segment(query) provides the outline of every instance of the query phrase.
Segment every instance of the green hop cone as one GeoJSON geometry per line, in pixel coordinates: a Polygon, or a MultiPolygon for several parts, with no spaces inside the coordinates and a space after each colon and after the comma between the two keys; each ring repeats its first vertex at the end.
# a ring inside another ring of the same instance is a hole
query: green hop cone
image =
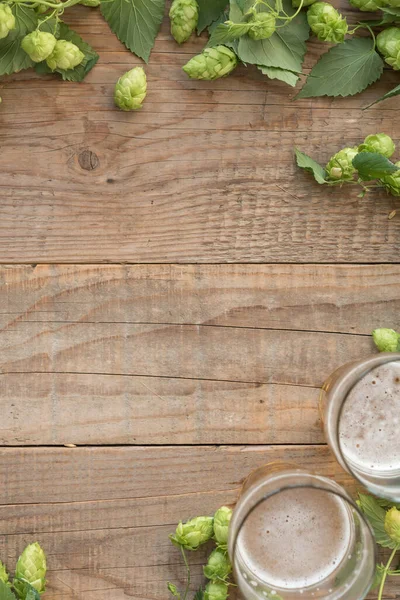
{"type": "Polygon", "coordinates": [[[214,516],[214,538],[218,545],[224,548],[226,548],[228,540],[229,525],[232,517],[232,509],[224,506],[217,510],[214,516]]]}
{"type": "Polygon", "coordinates": [[[207,585],[204,591],[204,600],[226,600],[228,596],[228,585],[223,582],[211,582],[207,584],[207,585]]]}
{"type": "Polygon", "coordinates": [[[66,40],[58,40],[55,45],[53,52],[48,57],[46,61],[50,69],[53,71],[57,69],[68,70],[73,69],[83,62],[84,55],[76,45],[66,40]]]}
{"type": "Polygon", "coordinates": [[[11,30],[16,29],[16,20],[14,15],[10,7],[6,4],[0,2],[0,39],[6,38],[11,30]]]}
{"type": "Polygon", "coordinates": [[[338,11],[330,4],[325,2],[316,2],[307,10],[307,18],[310,28],[319,40],[329,42],[342,43],[348,30],[348,25],[346,19],[342,17],[338,11]]]}
{"type": "Polygon", "coordinates": [[[87,7],[90,7],[95,8],[101,5],[101,0],[81,0],[80,3],[81,4],[87,7]]]}
{"type": "Polygon", "coordinates": [[[271,13],[267,12],[262,12],[254,14],[250,22],[251,24],[251,28],[248,32],[248,35],[254,40],[260,40],[267,39],[272,36],[276,29],[276,18],[271,13]]]}
{"type": "Polygon", "coordinates": [[[199,15],[199,8],[196,0],[173,0],[170,10],[169,15],[171,23],[171,33],[175,40],[180,44],[186,42],[197,27],[199,15]]]}
{"type": "Polygon", "coordinates": [[[395,330],[386,328],[378,328],[372,332],[373,341],[380,352],[394,352],[399,351],[400,341],[400,335],[395,330]]]}
{"type": "Polygon", "coordinates": [[[40,593],[45,592],[46,578],[46,570],[47,570],[45,553],[37,542],[27,546],[19,558],[16,566],[14,586],[19,598],[24,599],[27,593],[26,586],[21,580],[25,580],[40,593]]]}
{"type": "Polygon", "coordinates": [[[351,5],[361,11],[370,12],[374,12],[378,10],[386,4],[385,0],[349,0],[351,5]]]}
{"type": "Polygon", "coordinates": [[[379,33],[376,38],[376,42],[379,52],[383,55],[385,62],[392,66],[394,70],[400,70],[400,27],[391,27],[379,33]]]}
{"type": "Polygon", "coordinates": [[[400,511],[396,507],[392,507],[386,514],[384,526],[386,532],[390,537],[396,544],[400,544],[400,511]]]}
{"type": "Polygon", "coordinates": [[[380,180],[389,193],[395,196],[400,196],[400,166],[400,161],[395,163],[395,164],[399,169],[390,175],[385,176],[380,180]]]}
{"type": "Polygon", "coordinates": [[[185,549],[193,551],[198,549],[199,546],[210,540],[213,534],[213,517],[202,516],[190,520],[184,524],[180,522],[176,529],[175,534],[171,534],[169,537],[173,544],[177,546],[181,546],[185,549]]]}
{"type": "Polygon", "coordinates": [[[183,69],[190,78],[202,80],[214,80],[228,75],[236,68],[238,61],[236,54],[226,46],[220,45],[212,48],[207,48],[200,54],[192,58],[183,68],[183,69]]]}
{"type": "Polygon", "coordinates": [[[329,180],[334,181],[349,181],[353,179],[353,176],[356,172],[352,162],[355,157],[358,153],[358,148],[347,147],[341,150],[330,159],[326,166],[327,175],[329,180]]]}
{"type": "Polygon", "coordinates": [[[50,33],[39,31],[41,30],[35,30],[35,31],[25,36],[22,41],[21,44],[22,49],[28,54],[32,61],[36,63],[41,62],[50,56],[54,50],[57,41],[54,35],[50,33]]]}
{"type": "Polygon", "coordinates": [[[9,582],[9,577],[5,566],[0,560],[0,581],[4,583],[5,584],[10,585],[9,582]]]}
{"type": "Polygon", "coordinates": [[[391,137],[384,133],[380,133],[367,136],[362,144],[358,148],[359,152],[366,152],[377,153],[381,154],[387,158],[390,158],[394,153],[395,149],[395,145],[391,137]]]}
{"type": "Polygon", "coordinates": [[[122,110],[127,111],[140,110],[142,106],[147,93],[147,80],[145,70],[141,67],[135,67],[123,75],[117,82],[115,87],[114,98],[116,106],[122,110]]]}
{"type": "Polygon", "coordinates": [[[226,551],[220,548],[216,548],[209,557],[207,564],[204,568],[204,576],[213,581],[225,581],[228,577],[232,571],[232,567],[228,556],[226,551]]]}

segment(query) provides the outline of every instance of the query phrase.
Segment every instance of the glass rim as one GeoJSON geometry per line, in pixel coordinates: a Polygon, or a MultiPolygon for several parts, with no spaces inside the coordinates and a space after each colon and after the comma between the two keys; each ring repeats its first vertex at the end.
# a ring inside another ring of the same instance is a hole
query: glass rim
{"type": "MultiPolygon", "coordinates": [[[[246,513],[237,526],[233,539],[228,545],[230,551],[232,566],[235,571],[237,561],[235,557],[237,548],[238,539],[243,527],[250,516],[262,503],[275,496],[287,490],[300,489],[313,489],[332,494],[340,498],[348,504],[351,508],[355,510],[358,516],[368,532],[369,537],[372,543],[373,553],[373,559],[374,565],[378,565],[378,551],[375,536],[371,525],[355,501],[347,494],[346,490],[341,491],[339,485],[335,481],[320,475],[304,471],[304,474],[324,480],[339,487],[339,490],[332,489],[328,489],[322,485],[310,483],[305,483],[287,484],[279,486],[270,492],[264,493],[246,513]]],[[[369,592],[375,577],[375,568],[366,584],[365,589],[366,591],[365,596],[369,592]]]]}
{"type": "MultiPolygon", "coordinates": [[[[374,369],[378,366],[374,364],[364,373],[357,377],[357,379],[352,383],[340,403],[337,420],[337,425],[335,429],[335,438],[339,457],[346,469],[352,477],[366,487],[370,484],[368,477],[363,477],[363,475],[359,475],[350,464],[345,455],[342,449],[342,445],[340,439],[340,424],[342,415],[346,401],[350,393],[361,380],[374,369]]],[[[377,355],[372,355],[365,360],[381,357],[389,360],[382,360],[382,362],[377,364],[383,365],[392,362],[400,362],[400,353],[391,353],[383,352],[377,355]]],[[[372,484],[377,488],[384,487],[377,484],[372,484]]],[[[387,499],[392,500],[387,495],[387,499]]]]}

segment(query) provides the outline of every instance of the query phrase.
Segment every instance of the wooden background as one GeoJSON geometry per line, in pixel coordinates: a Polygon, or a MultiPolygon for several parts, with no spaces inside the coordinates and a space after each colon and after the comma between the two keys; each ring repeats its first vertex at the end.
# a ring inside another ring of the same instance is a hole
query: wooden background
{"type": "MultiPolygon", "coordinates": [[[[139,62],[111,34],[97,11],[79,7],[67,13],[69,23],[101,53],[100,62],[82,85],[68,84],[26,72],[2,80],[0,120],[0,344],[0,556],[12,567],[24,544],[37,539],[47,549],[50,569],[47,600],[161,600],[168,597],[166,581],[182,582],[185,575],[178,552],[167,540],[179,519],[213,511],[222,504],[235,502],[243,478],[254,468],[273,459],[292,459],[356,489],[326,449],[318,415],[319,388],[331,371],[344,362],[374,352],[369,332],[377,326],[400,327],[399,215],[390,220],[387,215],[400,206],[400,201],[381,193],[358,199],[356,190],[322,189],[293,165],[294,144],[323,162],[344,145],[356,145],[369,133],[384,131],[399,140],[400,114],[396,97],[363,113],[362,108],[399,82],[394,71],[357,98],[293,100],[293,89],[262,77],[256,69],[241,67],[229,78],[214,82],[189,81],[180,67],[203,47],[204,39],[194,39],[181,49],[171,40],[166,19],[148,66],[149,94],[142,112],[127,115],[113,108],[112,91],[116,78],[139,62]]],[[[193,555],[194,588],[200,583],[204,552],[193,555]]],[[[326,47],[310,41],[306,71],[326,47]]],[[[400,598],[400,589],[391,583],[386,598],[400,598]]]]}

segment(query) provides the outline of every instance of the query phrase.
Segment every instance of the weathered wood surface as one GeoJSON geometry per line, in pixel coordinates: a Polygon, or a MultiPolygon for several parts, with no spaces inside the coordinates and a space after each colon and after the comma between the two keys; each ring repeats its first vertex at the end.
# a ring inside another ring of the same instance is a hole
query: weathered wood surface
{"type": "MultiPolygon", "coordinates": [[[[0,143],[8,149],[0,155],[0,257],[3,262],[356,262],[393,262],[398,260],[400,219],[388,220],[388,214],[399,205],[398,200],[379,192],[358,200],[356,190],[327,189],[312,182],[310,177],[294,166],[293,151],[295,144],[323,162],[344,145],[358,144],[369,132],[384,131],[397,138],[400,126],[397,97],[365,112],[360,109],[396,85],[399,75],[389,71],[383,80],[359,97],[344,99],[309,99],[293,102],[294,91],[280,82],[267,80],[254,68],[241,67],[229,78],[214,82],[193,82],[181,70],[181,66],[204,46],[204,39],[195,39],[181,49],[171,40],[166,19],[148,66],[149,94],[143,110],[134,114],[121,113],[113,107],[112,90],[118,75],[139,62],[114,37],[98,12],[80,7],[68,13],[69,23],[101,52],[100,62],[83,84],[68,84],[26,72],[2,80],[3,103],[0,113],[0,143]]],[[[310,41],[306,69],[326,50],[326,45],[310,41]]]]}
{"type": "Polygon", "coordinates": [[[323,443],[318,414],[319,387],[330,373],[342,363],[374,351],[369,332],[376,326],[397,326],[400,300],[400,266],[237,265],[183,266],[174,265],[100,266],[14,266],[0,268],[0,316],[1,330],[0,383],[4,405],[0,430],[0,442],[7,445],[56,444],[287,443],[323,443]]]}
{"type": "MultiPolygon", "coordinates": [[[[168,534],[173,531],[178,520],[199,513],[210,514],[222,504],[231,504],[236,501],[242,481],[252,469],[271,461],[290,460],[311,469],[316,468],[326,476],[335,476],[336,480],[355,491],[354,486],[325,447],[306,446],[254,447],[178,447],[144,448],[0,449],[0,502],[10,506],[0,507],[0,553],[11,565],[26,542],[38,537],[48,550],[50,569],[49,599],[88,600],[112,598],[145,600],[166,598],[166,580],[183,581],[184,572],[178,550],[169,543],[168,534]]],[[[205,562],[206,551],[190,555],[194,566],[194,589],[201,580],[201,564],[205,562]]],[[[388,598],[397,598],[393,585],[388,587],[388,598]]]]}

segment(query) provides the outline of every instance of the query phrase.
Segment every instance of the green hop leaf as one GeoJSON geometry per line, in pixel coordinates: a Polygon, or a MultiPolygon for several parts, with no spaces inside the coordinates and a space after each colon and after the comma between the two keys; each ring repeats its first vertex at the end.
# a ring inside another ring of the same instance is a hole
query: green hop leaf
{"type": "Polygon", "coordinates": [[[204,600],[226,600],[228,596],[228,585],[223,582],[211,582],[207,584],[204,593],[204,600]]]}
{"type": "Polygon", "coordinates": [[[53,72],[57,69],[68,70],[73,69],[82,63],[85,56],[83,52],[73,43],[65,40],[58,40],[55,45],[54,50],[46,60],[48,66],[53,72]]]}
{"type": "Polygon", "coordinates": [[[57,40],[53,34],[35,29],[35,31],[25,36],[21,42],[21,46],[31,59],[33,62],[38,63],[48,58],[54,50],[57,40]]]}
{"type": "Polygon", "coordinates": [[[386,514],[384,526],[386,532],[389,536],[396,544],[400,544],[400,511],[396,507],[392,507],[386,514]]]}
{"type": "Polygon", "coordinates": [[[184,524],[180,522],[177,527],[175,534],[171,534],[169,537],[173,544],[179,547],[181,546],[185,549],[193,551],[197,550],[199,546],[210,540],[213,534],[213,517],[201,516],[190,520],[184,524]]]}
{"type": "Polygon", "coordinates": [[[214,529],[214,538],[218,545],[222,547],[226,547],[228,540],[229,526],[232,516],[232,509],[224,506],[217,510],[214,516],[214,521],[213,525],[214,529]]]}
{"type": "Polygon", "coordinates": [[[235,23],[229,20],[219,24],[214,28],[212,28],[211,36],[208,42],[207,46],[211,47],[226,43],[234,40],[239,38],[248,33],[252,25],[248,23],[235,23]]]}
{"type": "Polygon", "coordinates": [[[322,56],[312,70],[297,98],[303,98],[325,96],[349,96],[359,93],[372,83],[379,79],[383,72],[383,62],[379,55],[374,49],[373,39],[360,37],[348,40],[332,48],[322,56]]]}
{"type": "Polygon", "coordinates": [[[199,12],[199,20],[197,30],[199,34],[207,27],[217,20],[222,12],[223,12],[228,3],[227,0],[198,0],[199,12]]]}
{"type": "Polygon", "coordinates": [[[359,499],[357,503],[362,512],[365,514],[374,532],[377,543],[383,547],[393,549],[396,547],[396,543],[391,538],[385,529],[385,524],[386,512],[384,508],[382,508],[374,497],[366,494],[359,494],[359,499]]]}
{"type": "MultiPolygon", "coordinates": [[[[389,193],[395,196],[400,196],[400,161],[395,163],[395,165],[399,169],[390,175],[387,175],[381,178],[380,180],[389,193]]],[[[400,347],[399,347],[397,351],[400,351],[400,347]]]]}
{"type": "Polygon", "coordinates": [[[200,588],[196,593],[193,600],[204,600],[204,593],[202,588],[200,588]]]}
{"type": "Polygon", "coordinates": [[[116,106],[122,110],[129,111],[141,109],[147,93],[147,80],[145,72],[142,67],[136,67],[123,75],[117,82],[115,88],[114,97],[116,106]]]}
{"type": "Polygon", "coordinates": [[[377,153],[381,154],[387,158],[390,158],[394,153],[395,149],[395,145],[391,137],[383,133],[374,134],[367,136],[362,144],[358,148],[359,152],[364,152],[377,153]]]}
{"type": "Polygon", "coordinates": [[[385,0],[349,0],[351,5],[356,8],[362,11],[369,12],[374,12],[381,8],[386,2],[385,0]]]}
{"type": "Polygon", "coordinates": [[[392,329],[382,328],[377,328],[372,333],[373,341],[380,352],[398,352],[400,348],[400,335],[396,331],[392,329]]]}
{"type": "Polygon", "coordinates": [[[232,570],[232,567],[228,556],[227,551],[220,548],[216,548],[210,555],[206,566],[203,568],[205,577],[215,582],[218,581],[225,581],[229,576],[232,570]]]}
{"type": "Polygon", "coordinates": [[[327,183],[326,178],[327,174],[324,168],[310,157],[296,148],[295,149],[296,161],[298,166],[309,172],[313,174],[314,178],[319,184],[323,184],[327,183]]]}
{"type": "Polygon", "coordinates": [[[381,97],[376,100],[366,107],[364,108],[369,108],[374,105],[384,100],[389,99],[398,95],[400,95],[400,85],[398,85],[392,90],[388,92],[381,97]]]}
{"type": "Polygon", "coordinates": [[[295,87],[299,79],[299,74],[289,70],[282,69],[275,67],[262,66],[258,66],[259,70],[265,75],[271,79],[277,79],[291,86],[291,87],[295,87]]]}
{"type": "Polygon", "coordinates": [[[11,592],[8,582],[7,584],[1,581],[0,582],[0,600],[16,600],[16,599],[15,595],[11,592]]]}
{"type": "Polygon", "coordinates": [[[328,180],[335,181],[351,181],[356,171],[356,169],[353,164],[353,160],[358,154],[358,147],[346,147],[338,152],[330,159],[325,168],[328,180]]]}
{"type": "Polygon", "coordinates": [[[25,599],[28,590],[26,584],[18,580],[23,580],[27,582],[40,593],[45,592],[46,580],[46,570],[47,570],[45,553],[37,542],[27,546],[19,558],[16,566],[14,586],[19,598],[25,599]]]}
{"type": "Polygon", "coordinates": [[[196,0],[173,0],[170,10],[169,15],[171,22],[171,34],[178,43],[181,44],[187,41],[195,30],[198,23],[199,13],[198,5],[196,0]]]}
{"type": "Polygon", "coordinates": [[[5,566],[0,560],[0,582],[2,582],[6,584],[8,584],[9,580],[9,577],[5,566]]]}
{"type": "Polygon", "coordinates": [[[261,40],[270,38],[276,30],[276,18],[271,13],[267,12],[261,12],[254,14],[250,22],[251,23],[251,27],[248,32],[248,35],[254,40],[261,40]]]}
{"type": "Polygon", "coordinates": [[[308,10],[307,15],[307,19],[311,29],[318,39],[322,41],[338,43],[342,43],[348,30],[348,25],[346,19],[342,17],[338,11],[330,4],[325,2],[315,2],[308,10]]]}
{"type": "Polygon", "coordinates": [[[376,42],[379,52],[383,55],[385,62],[392,66],[394,70],[400,70],[400,27],[391,27],[379,33],[376,38],[376,42]]]}
{"type": "Polygon", "coordinates": [[[353,165],[358,172],[360,178],[366,181],[383,178],[388,175],[395,174],[398,167],[382,155],[377,153],[361,152],[353,159],[353,165]]]}
{"type": "Polygon", "coordinates": [[[14,15],[10,7],[6,4],[0,2],[0,39],[6,38],[10,32],[16,28],[16,20],[14,15]]]}
{"type": "Polygon", "coordinates": [[[236,54],[231,50],[225,46],[220,45],[212,48],[207,48],[200,54],[192,58],[183,68],[183,69],[191,79],[209,80],[214,80],[228,75],[236,68],[238,61],[236,54]]]}

